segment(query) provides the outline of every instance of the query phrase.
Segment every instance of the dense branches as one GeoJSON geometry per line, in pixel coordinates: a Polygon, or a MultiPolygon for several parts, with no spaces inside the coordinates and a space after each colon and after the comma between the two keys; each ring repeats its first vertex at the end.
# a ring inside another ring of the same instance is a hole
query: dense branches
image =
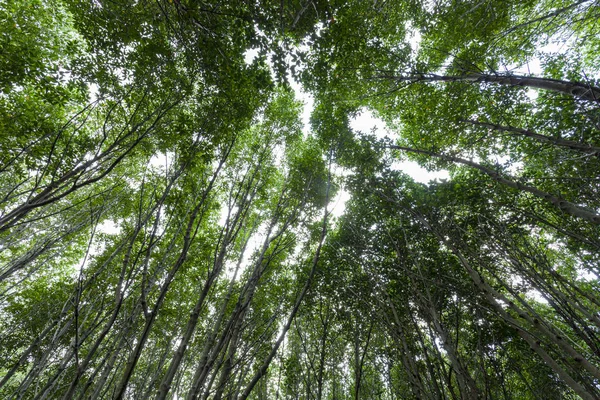
{"type": "Polygon", "coordinates": [[[594,399],[600,397],[600,241],[600,113],[598,1],[423,1],[270,1],[248,2],[27,0],[0,4],[0,397],[8,399],[428,399],[594,399]],[[360,132],[353,127],[369,112],[387,131],[360,132]],[[429,171],[444,170],[447,178],[419,184],[414,162],[429,171]],[[299,95],[315,99],[309,126],[304,126],[299,95]]]}

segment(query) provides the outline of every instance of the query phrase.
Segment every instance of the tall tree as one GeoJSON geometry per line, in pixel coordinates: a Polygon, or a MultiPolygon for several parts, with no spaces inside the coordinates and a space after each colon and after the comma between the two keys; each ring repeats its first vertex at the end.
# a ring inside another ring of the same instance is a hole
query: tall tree
{"type": "Polygon", "coordinates": [[[222,2],[175,0],[139,1],[26,0],[0,3],[0,397],[10,399],[176,399],[563,399],[600,397],[599,241],[600,107],[598,5],[596,0],[491,1],[294,1],[222,2]],[[404,172],[407,159],[429,170],[446,170],[449,179],[418,183],[404,172]],[[369,112],[386,125],[387,133],[354,131],[352,121],[369,112]],[[297,93],[315,98],[309,127],[302,124],[303,107],[297,93]],[[332,212],[340,197],[348,199],[341,213],[332,212]]]}

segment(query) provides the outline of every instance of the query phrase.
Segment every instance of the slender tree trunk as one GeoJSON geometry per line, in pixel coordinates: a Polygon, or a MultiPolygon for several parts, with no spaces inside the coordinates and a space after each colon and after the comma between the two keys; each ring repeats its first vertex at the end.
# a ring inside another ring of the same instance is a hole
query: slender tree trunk
{"type": "Polygon", "coordinates": [[[204,301],[208,294],[216,275],[211,273],[204,286],[196,303],[188,321],[185,332],[177,349],[173,356],[165,377],[161,383],[157,399],[161,400],[165,399],[171,387],[171,384],[182,360],[185,352],[195,330],[204,301]]]}
{"type": "Polygon", "coordinates": [[[319,365],[317,373],[317,400],[322,400],[323,388],[323,381],[325,366],[326,350],[326,346],[328,337],[330,321],[329,316],[330,308],[329,310],[329,303],[327,306],[327,314],[324,321],[321,317],[321,321],[323,328],[323,332],[320,339],[320,345],[319,349],[320,353],[319,361],[319,365]]]}
{"type": "MultiPolygon", "coordinates": [[[[214,397],[214,400],[220,400],[222,397],[228,382],[232,374],[234,366],[234,359],[242,331],[242,323],[246,314],[245,310],[247,310],[247,305],[243,309],[243,311],[239,313],[235,321],[230,341],[227,348],[227,353],[221,372],[214,397]]],[[[208,387],[205,393],[205,398],[208,398],[208,387]]]]}
{"type": "MultiPolygon", "coordinates": [[[[591,400],[596,397],[589,392],[581,385],[551,357],[547,353],[540,345],[540,342],[532,335],[500,305],[499,300],[504,302],[522,318],[529,322],[534,326],[539,328],[548,337],[548,332],[541,323],[536,323],[523,311],[519,308],[509,299],[502,295],[489,285],[471,265],[458,249],[448,240],[435,229],[419,214],[414,214],[421,223],[423,223],[440,241],[446,245],[459,260],[472,279],[474,283],[486,297],[501,317],[508,323],[516,328],[519,334],[544,361],[550,367],[554,370],[557,374],[573,391],[586,400],[591,400]]],[[[549,338],[556,344],[577,360],[580,365],[588,370],[592,375],[596,376],[597,372],[597,368],[593,366],[566,343],[564,339],[551,334],[550,333],[549,338]]]]}
{"type": "Polygon", "coordinates": [[[209,357],[212,349],[214,350],[213,346],[218,332],[221,327],[226,311],[227,306],[233,293],[235,281],[242,262],[246,247],[250,238],[250,235],[248,235],[242,249],[236,268],[234,275],[229,283],[226,295],[222,301],[220,309],[216,316],[216,320],[213,325],[208,336],[205,340],[199,363],[192,380],[192,386],[188,395],[198,396],[202,385],[203,385],[209,363],[209,357]]]}
{"type": "MultiPolygon", "coordinates": [[[[107,383],[111,374],[115,371],[115,365],[118,359],[121,354],[120,351],[126,348],[129,344],[127,336],[132,328],[133,320],[135,320],[137,316],[141,314],[141,307],[136,307],[137,314],[134,309],[134,317],[130,319],[130,323],[126,325],[125,329],[121,334],[120,338],[116,344],[114,349],[97,383],[93,392],[89,398],[91,400],[103,399],[102,392],[107,389],[107,383]]],[[[83,398],[83,394],[80,397],[81,400],[83,398]]]]}
{"type": "Polygon", "coordinates": [[[467,120],[461,119],[460,121],[474,125],[488,128],[504,132],[510,132],[512,135],[532,138],[540,141],[567,148],[591,155],[600,155],[600,147],[589,144],[582,143],[560,138],[547,136],[536,133],[532,131],[515,127],[506,126],[473,120],[467,120]]]}
{"type": "Polygon", "coordinates": [[[265,359],[249,383],[240,397],[241,400],[245,400],[250,394],[257,383],[266,373],[269,367],[294,320],[302,302],[312,283],[319,262],[321,250],[327,234],[327,227],[328,215],[327,206],[329,202],[329,196],[331,185],[331,155],[330,160],[325,205],[321,234],[318,245],[313,258],[310,274],[295,302],[294,306],[277,340],[272,348],[270,353],[265,359]]]}
{"type": "Polygon", "coordinates": [[[178,258],[169,271],[161,288],[158,297],[152,311],[148,316],[140,338],[130,356],[121,380],[113,396],[114,400],[123,398],[127,385],[143,349],[152,327],[156,319],[171,283],[179,269],[183,264],[187,258],[188,252],[195,235],[193,231],[194,225],[198,223],[197,218],[200,214],[200,220],[202,219],[205,202],[214,185],[219,174],[233,147],[234,142],[231,142],[215,171],[207,187],[204,191],[201,198],[191,212],[184,236],[183,245],[178,258]]]}
{"type": "MultiPolygon", "coordinates": [[[[400,349],[401,358],[403,366],[411,386],[411,390],[416,399],[422,399],[426,398],[425,393],[417,366],[415,365],[413,353],[408,346],[406,332],[399,318],[397,310],[388,294],[386,292],[388,307],[391,309],[394,320],[394,324],[388,323],[388,328],[392,337],[392,338],[400,349]]],[[[387,312],[383,309],[384,317],[387,318],[387,312]]],[[[437,397],[441,397],[439,392],[437,397]]]]}
{"type": "Polygon", "coordinates": [[[493,83],[501,85],[526,87],[535,89],[539,89],[566,94],[580,99],[595,102],[600,102],[600,89],[583,83],[536,77],[502,74],[471,73],[467,74],[454,76],[419,73],[401,76],[387,75],[376,76],[376,78],[383,79],[387,79],[412,83],[423,82],[461,82],[484,83],[493,83]]]}
{"type": "Polygon", "coordinates": [[[543,191],[535,187],[519,183],[506,178],[492,169],[472,161],[457,157],[442,154],[429,151],[400,146],[391,145],[389,148],[427,155],[439,158],[447,161],[456,162],[473,167],[486,174],[496,181],[514,189],[530,193],[539,198],[549,202],[562,211],[573,216],[584,219],[595,224],[600,224],[600,215],[551,194],[543,191]]]}
{"type": "Polygon", "coordinates": [[[477,400],[479,397],[479,391],[475,382],[463,365],[456,351],[454,342],[449,334],[441,322],[437,310],[433,309],[432,302],[430,302],[428,309],[433,324],[433,328],[440,337],[442,345],[449,358],[457,378],[462,399],[477,400]]]}
{"type": "MultiPolygon", "coordinates": [[[[224,362],[224,366],[221,372],[217,388],[213,399],[220,400],[224,392],[226,385],[230,378],[233,371],[234,363],[234,358],[243,329],[242,324],[258,286],[260,280],[270,263],[273,255],[281,244],[280,240],[275,244],[272,255],[267,257],[267,251],[275,239],[280,239],[287,226],[285,222],[272,239],[268,234],[265,240],[259,259],[256,263],[252,274],[240,298],[243,299],[234,312],[234,322],[231,337],[227,346],[227,355],[224,362]]],[[[276,213],[274,217],[269,233],[272,230],[279,217],[276,213]]],[[[203,397],[208,398],[208,387],[203,397]]]]}
{"type": "Polygon", "coordinates": [[[355,400],[360,400],[360,392],[362,380],[364,361],[369,348],[370,342],[372,336],[372,332],[374,325],[374,319],[370,323],[368,331],[365,345],[361,356],[360,352],[360,348],[359,337],[358,332],[355,331],[355,374],[354,397],[355,400]]]}
{"type": "MultiPolygon", "coordinates": [[[[86,357],[79,367],[77,376],[73,380],[68,391],[63,395],[63,400],[72,399],[81,375],[86,371],[88,366],[99,347],[112,328],[119,314],[124,299],[123,294],[123,287],[126,271],[130,263],[132,249],[136,238],[139,234],[142,228],[148,221],[152,214],[159,206],[157,205],[146,217],[143,221],[139,221],[132,236],[124,258],[118,282],[115,291],[115,305],[110,317],[89,351],[86,357]]],[[[162,204],[171,186],[168,186],[159,204],[162,204]]],[[[155,222],[153,230],[153,235],[156,233],[157,225],[155,222]]],[[[151,243],[149,247],[153,245],[151,243]]]]}
{"type": "MultiPolygon", "coordinates": [[[[204,363],[204,354],[194,376],[192,386],[187,395],[187,400],[195,400],[198,396],[214,362],[223,348],[228,348],[228,355],[231,350],[231,342],[235,340],[234,334],[238,325],[240,325],[248,305],[252,297],[254,289],[264,267],[267,251],[273,240],[281,235],[281,230],[271,238],[271,233],[274,228],[279,216],[275,214],[269,224],[266,237],[263,243],[260,255],[254,265],[254,269],[251,277],[246,284],[243,292],[240,297],[218,344],[211,349],[208,348],[208,342],[205,346],[205,352],[209,355],[204,363]]],[[[223,376],[226,367],[220,375],[222,376],[219,381],[219,388],[221,387],[220,383],[226,381],[227,377],[223,376]]],[[[224,363],[227,367],[227,358],[224,363]]],[[[222,307],[225,307],[225,302],[222,307]]],[[[207,392],[208,388],[204,391],[207,392]]]]}

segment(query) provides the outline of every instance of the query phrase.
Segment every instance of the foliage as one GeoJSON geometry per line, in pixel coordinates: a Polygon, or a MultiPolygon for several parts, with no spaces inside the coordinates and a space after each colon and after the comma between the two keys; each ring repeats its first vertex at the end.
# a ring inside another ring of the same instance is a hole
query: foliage
{"type": "Polygon", "coordinates": [[[600,304],[598,279],[600,258],[600,56],[597,1],[299,1],[219,2],[176,0],[136,1],[0,0],[0,397],[8,399],[76,398],[237,399],[594,399],[600,397],[600,304]],[[408,173],[406,159],[430,171],[448,170],[449,179],[418,183],[408,173]],[[352,123],[367,111],[385,123],[388,134],[354,131],[352,123]],[[298,86],[315,100],[309,126],[303,125],[298,86]],[[343,197],[349,197],[340,216],[332,212],[343,197]]]}

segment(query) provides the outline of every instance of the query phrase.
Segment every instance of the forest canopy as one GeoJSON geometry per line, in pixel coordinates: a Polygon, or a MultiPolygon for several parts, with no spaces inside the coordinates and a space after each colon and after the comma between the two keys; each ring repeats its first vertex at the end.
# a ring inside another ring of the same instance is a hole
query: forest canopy
{"type": "Polygon", "coordinates": [[[0,0],[0,399],[386,399],[599,399],[600,393],[600,4],[599,0],[258,0],[254,1],[132,0],[0,0]],[[448,178],[417,182],[404,167],[409,160],[429,171],[446,171],[448,178]],[[357,130],[353,123],[367,113],[383,123],[387,133],[357,130]]]}

